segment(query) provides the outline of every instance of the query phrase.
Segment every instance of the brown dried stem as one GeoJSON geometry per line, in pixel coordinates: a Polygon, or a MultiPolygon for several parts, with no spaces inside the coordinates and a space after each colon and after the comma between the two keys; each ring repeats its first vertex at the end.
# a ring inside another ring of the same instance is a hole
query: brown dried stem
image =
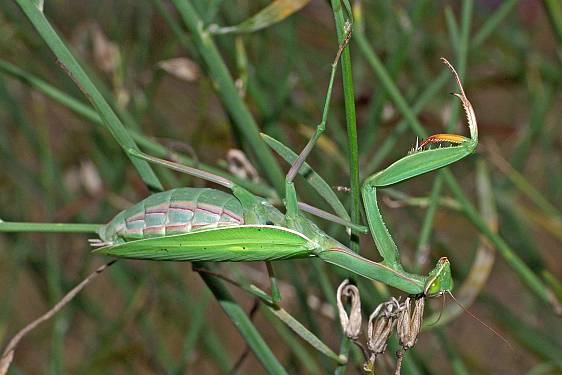
{"type": "Polygon", "coordinates": [[[67,304],[87,285],[110,266],[118,260],[112,260],[98,268],[72,289],[57,303],[49,310],[38,318],[31,322],[19,331],[9,342],[1,356],[0,361],[0,375],[5,375],[7,372],[13,360],[16,347],[24,337],[42,323],[48,320],[58,312],[67,304]]]}

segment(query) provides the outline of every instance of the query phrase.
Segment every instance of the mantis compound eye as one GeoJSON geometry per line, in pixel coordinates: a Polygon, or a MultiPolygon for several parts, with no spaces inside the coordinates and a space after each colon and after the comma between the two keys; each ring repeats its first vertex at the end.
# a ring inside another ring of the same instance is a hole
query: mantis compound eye
{"type": "Polygon", "coordinates": [[[442,294],[441,282],[437,279],[434,280],[434,281],[429,284],[426,288],[426,292],[425,293],[427,297],[433,297],[438,296],[442,294]]]}

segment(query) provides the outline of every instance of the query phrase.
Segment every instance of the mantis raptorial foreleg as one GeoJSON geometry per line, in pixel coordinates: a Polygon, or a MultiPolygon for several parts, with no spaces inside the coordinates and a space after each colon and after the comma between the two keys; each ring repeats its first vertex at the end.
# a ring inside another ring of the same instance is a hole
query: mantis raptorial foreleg
{"type": "Polygon", "coordinates": [[[472,106],[465,94],[460,80],[456,72],[449,62],[443,58],[443,62],[452,70],[460,89],[460,93],[455,94],[461,101],[467,117],[471,138],[450,134],[439,134],[428,137],[421,145],[416,147],[411,154],[395,162],[385,169],[367,178],[362,188],[362,195],[366,210],[366,215],[373,239],[383,259],[383,263],[398,271],[403,271],[398,250],[383,220],[377,204],[376,193],[376,188],[383,188],[449,165],[471,154],[475,149],[478,142],[478,133],[476,119],[472,106]],[[452,143],[458,146],[425,150],[423,148],[427,145],[435,143],[452,143]]]}

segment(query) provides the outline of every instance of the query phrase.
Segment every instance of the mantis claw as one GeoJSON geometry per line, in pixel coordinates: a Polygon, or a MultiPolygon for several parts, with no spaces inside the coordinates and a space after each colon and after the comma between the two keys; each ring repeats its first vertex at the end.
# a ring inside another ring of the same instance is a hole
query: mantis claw
{"type": "MultiPolygon", "coordinates": [[[[454,92],[450,94],[457,97],[461,102],[468,122],[471,138],[476,144],[478,140],[478,135],[477,122],[473,108],[464,91],[461,81],[457,72],[447,59],[441,57],[442,62],[446,64],[451,69],[461,93],[454,92]]],[[[468,140],[468,138],[459,135],[451,134],[437,134],[427,137],[418,147],[418,143],[416,139],[416,147],[414,151],[422,150],[424,147],[430,144],[446,142],[456,144],[461,144],[468,140]]]]}

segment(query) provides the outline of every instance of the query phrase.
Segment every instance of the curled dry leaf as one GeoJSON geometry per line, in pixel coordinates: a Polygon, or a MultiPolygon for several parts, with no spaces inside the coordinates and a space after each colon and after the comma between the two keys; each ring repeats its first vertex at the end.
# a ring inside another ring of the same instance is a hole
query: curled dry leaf
{"type": "Polygon", "coordinates": [[[241,33],[250,33],[270,26],[282,21],[288,17],[301,9],[311,1],[309,0],[275,0],[256,14],[235,26],[221,27],[217,25],[211,25],[209,31],[214,34],[241,33]]]}
{"type": "Polygon", "coordinates": [[[82,162],[80,166],[80,178],[81,182],[85,189],[90,195],[95,196],[101,193],[103,189],[103,185],[102,180],[95,165],[89,160],[82,162]]]}
{"type": "Polygon", "coordinates": [[[179,79],[189,82],[192,82],[198,79],[200,75],[200,71],[198,66],[194,62],[187,58],[183,57],[179,57],[161,61],[157,64],[159,68],[174,76],[179,79]]]}
{"type": "Polygon", "coordinates": [[[358,288],[355,286],[350,284],[348,279],[345,279],[340,285],[337,290],[337,304],[341,326],[344,333],[349,339],[355,340],[359,337],[362,321],[360,295],[358,288]],[[343,298],[350,299],[351,305],[350,315],[348,315],[344,307],[343,298]]]}
{"type": "Polygon", "coordinates": [[[244,152],[238,149],[230,149],[227,153],[228,168],[231,173],[242,179],[249,180],[256,182],[260,181],[259,175],[257,171],[248,159],[244,152]]]}

